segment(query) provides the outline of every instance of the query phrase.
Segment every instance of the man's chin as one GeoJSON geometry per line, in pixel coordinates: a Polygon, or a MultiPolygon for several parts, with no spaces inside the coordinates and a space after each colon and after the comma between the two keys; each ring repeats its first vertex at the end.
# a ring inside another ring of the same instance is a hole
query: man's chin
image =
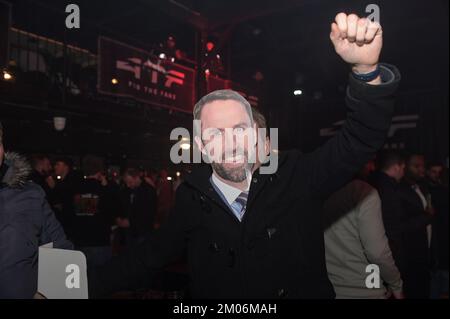
{"type": "Polygon", "coordinates": [[[224,163],[222,164],[217,164],[213,165],[213,167],[218,175],[224,179],[232,182],[237,183],[244,181],[247,177],[246,166],[248,164],[242,163],[224,163]]]}

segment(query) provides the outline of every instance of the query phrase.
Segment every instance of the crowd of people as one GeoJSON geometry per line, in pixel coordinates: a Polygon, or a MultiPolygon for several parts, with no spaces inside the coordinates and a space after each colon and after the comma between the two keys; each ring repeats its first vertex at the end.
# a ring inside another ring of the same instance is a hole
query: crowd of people
{"type": "Polygon", "coordinates": [[[412,153],[406,155],[398,151],[382,151],[377,156],[376,160],[369,162],[353,181],[334,194],[324,204],[324,215],[326,259],[329,277],[333,284],[338,298],[384,298],[391,293],[395,298],[448,298],[448,210],[448,170],[443,163],[429,161],[427,165],[424,155],[412,153]],[[372,264],[378,266],[380,279],[385,283],[374,289],[367,289],[366,279],[369,274],[365,267],[372,264]]]}
{"type": "MultiPolygon", "coordinates": [[[[326,267],[337,298],[448,298],[448,168],[441,162],[426,162],[424,155],[412,153],[407,156],[398,151],[381,151],[350,182],[325,200],[322,214],[323,220],[326,267]],[[376,265],[381,283],[367,290],[368,265],[376,265]]],[[[113,256],[141,243],[166,220],[173,206],[176,187],[183,181],[179,176],[175,182],[169,181],[167,171],[150,171],[129,167],[123,170],[119,178],[108,178],[102,158],[92,155],[84,156],[80,170],[74,170],[70,159],[61,157],[51,161],[46,155],[34,155],[29,158],[30,167],[20,171],[37,185],[45,197],[49,213],[57,217],[44,225],[51,224],[47,241],[53,240],[59,248],[80,250],[85,254],[89,267],[100,267],[108,262],[113,256]]],[[[3,162],[3,184],[5,184],[5,169],[10,162],[13,167],[27,166],[25,159],[12,153],[7,153],[3,162]]],[[[262,114],[253,108],[253,116],[258,127],[266,128],[266,120],[262,114]]]]}
{"type": "Polygon", "coordinates": [[[125,168],[118,179],[107,175],[104,161],[100,156],[88,155],[83,158],[80,169],[74,170],[72,160],[67,157],[56,158],[52,161],[46,155],[34,155],[29,158],[32,166],[31,179],[44,190],[48,201],[69,240],[73,242],[75,248],[83,252],[86,256],[90,266],[101,266],[126,246],[135,245],[141,242],[166,219],[172,205],[176,182],[169,181],[167,171],[162,169],[158,174],[155,170],[146,171],[142,169],[131,167],[125,168]]]}
{"type": "MultiPolygon", "coordinates": [[[[328,275],[333,285],[337,298],[434,298],[448,298],[448,170],[442,162],[427,162],[422,154],[385,150],[378,153],[376,159],[367,163],[351,182],[324,201],[323,217],[326,259],[328,275]],[[371,264],[378,266],[381,284],[374,289],[367,289],[366,279],[368,275],[366,267],[371,264]]],[[[167,181],[167,173],[164,169],[158,174],[133,168],[124,169],[120,183],[106,179],[102,159],[94,156],[86,156],[82,163],[84,176],[72,170],[70,161],[66,159],[57,159],[52,166],[47,156],[33,156],[32,161],[33,167],[32,180],[45,190],[49,202],[68,237],[78,249],[85,253],[92,266],[101,266],[112,257],[111,243],[134,245],[143,242],[146,236],[166,219],[171,209],[176,184],[167,181]],[[111,240],[111,231],[117,228],[115,239],[111,240]]],[[[258,127],[266,128],[266,119],[254,108],[253,115],[258,127]]]]}
{"type": "Polygon", "coordinates": [[[413,153],[406,156],[394,151],[382,151],[394,112],[395,94],[402,76],[396,66],[378,62],[382,46],[382,29],[378,23],[340,12],[331,25],[330,38],[338,55],[352,67],[346,94],[347,118],[340,131],[312,153],[304,154],[297,150],[276,151],[277,171],[270,174],[264,172],[265,162],[258,149],[267,156],[271,149],[270,136],[259,136],[255,141],[239,137],[246,131],[267,127],[264,117],[238,92],[226,89],[209,92],[194,105],[193,120],[201,122],[201,136],[196,136],[195,143],[202,152],[217,151],[222,160],[215,159],[208,165],[199,165],[179,183],[174,202],[173,187],[168,183],[167,172],[160,172],[159,179],[136,168],[124,168],[120,184],[106,178],[103,159],[93,156],[84,156],[80,170],[74,171],[69,160],[62,158],[54,160],[53,167],[44,155],[32,158],[34,183],[29,181],[30,166],[17,154],[4,152],[0,125],[0,297],[30,298],[36,291],[38,246],[52,241],[55,248],[74,248],[84,252],[87,258],[89,298],[109,297],[126,289],[142,289],[155,282],[156,274],[178,260],[183,260],[189,275],[188,297],[218,299],[255,299],[408,298],[415,299],[448,297],[448,165],[427,161],[423,155],[413,153]],[[127,248],[111,261],[113,230],[118,230],[127,248]],[[251,154],[255,154],[255,161],[250,161],[251,154]]]}

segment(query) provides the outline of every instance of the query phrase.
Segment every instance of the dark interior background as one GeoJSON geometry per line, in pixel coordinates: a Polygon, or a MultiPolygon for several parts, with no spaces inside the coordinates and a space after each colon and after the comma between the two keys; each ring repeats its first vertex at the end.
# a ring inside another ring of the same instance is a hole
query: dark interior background
{"type": "MultiPolygon", "coordinates": [[[[261,101],[260,108],[268,118],[270,126],[280,128],[280,150],[296,147],[306,152],[323,143],[329,137],[320,135],[320,129],[332,127],[345,116],[344,95],[349,68],[335,53],[329,39],[330,24],[337,12],[344,11],[364,15],[367,3],[361,1],[289,0],[265,1],[257,0],[188,0],[166,1],[136,0],[118,1],[94,0],[77,0],[81,13],[81,29],[68,31],[64,26],[66,5],[73,2],[57,0],[15,0],[10,2],[12,6],[12,27],[76,46],[97,54],[97,36],[105,35],[143,49],[152,50],[169,35],[175,36],[178,47],[186,53],[187,58],[195,62],[198,57],[202,36],[215,42],[223,59],[227,78],[259,91],[261,101]],[[294,89],[302,89],[303,95],[293,96],[294,89]],[[255,80],[257,72],[263,79],[255,80]]],[[[89,99],[69,98],[67,103],[23,98],[22,89],[9,84],[0,90],[0,118],[6,129],[5,143],[8,149],[29,153],[35,152],[79,156],[89,153],[101,154],[112,163],[122,163],[126,161],[145,161],[156,167],[170,166],[169,149],[173,143],[168,139],[171,129],[179,126],[192,127],[191,115],[131,101],[120,101],[100,96],[89,99]],[[67,117],[67,128],[62,132],[55,132],[51,118],[59,113],[67,117]]],[[[380,0],[375,3],[380,7],[385,41],[381,60],[398,66],[403,77],[395,115],[400,116],[399,123],[409,123],[412,128],[400,130],[389,139],[386,146],[422,151],[434,159],[444,160],[448,155],[448,128],[449,30],[448,21],[449,9],[447,0],[380,0]]],[[[35,90],[40,87],[32,83],[28,88],[35,90]]]]}

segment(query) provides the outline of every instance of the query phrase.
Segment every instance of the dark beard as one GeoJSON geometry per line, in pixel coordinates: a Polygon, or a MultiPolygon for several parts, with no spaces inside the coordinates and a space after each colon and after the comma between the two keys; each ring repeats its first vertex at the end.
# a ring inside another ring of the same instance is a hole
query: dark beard
{"type": "Polygon", "coordinates": [[[244,181],[247,177],[246,169],[246,165],[239,167],[231,169],[227,169],[221,164],[219,164],[214,162],[211,164],[213,169],[217,174],[218,175],[225,180],[227,180],[235,183],[239,183],[244,181]]]}

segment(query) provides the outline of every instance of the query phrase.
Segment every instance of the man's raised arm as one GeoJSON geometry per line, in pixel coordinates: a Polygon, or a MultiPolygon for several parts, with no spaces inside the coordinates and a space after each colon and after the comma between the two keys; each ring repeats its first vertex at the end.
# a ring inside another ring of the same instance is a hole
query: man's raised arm
{"type": "Polygon", "coordinates": [[[308,183],[312,191],[327,194],[335,190],[346,182],[382,147],[390,126],[394,105],[394,95],[400,80],[400,74],[394,66],[379,63],[379,58],[382,46],[382,30],[380,25],[365,18],[359,18],[355,15],[347,15],[341,12],[332,23],[330,37],[337,53],[341,56],[343,60],[351,65],[352,71],[349,77],[349,83],[346,95],[346,103],[348,110],[347,120],[341,131],[324,145],[314,152],[305,156],[300,162],[298,173],[300,177],[308,183]]]}

